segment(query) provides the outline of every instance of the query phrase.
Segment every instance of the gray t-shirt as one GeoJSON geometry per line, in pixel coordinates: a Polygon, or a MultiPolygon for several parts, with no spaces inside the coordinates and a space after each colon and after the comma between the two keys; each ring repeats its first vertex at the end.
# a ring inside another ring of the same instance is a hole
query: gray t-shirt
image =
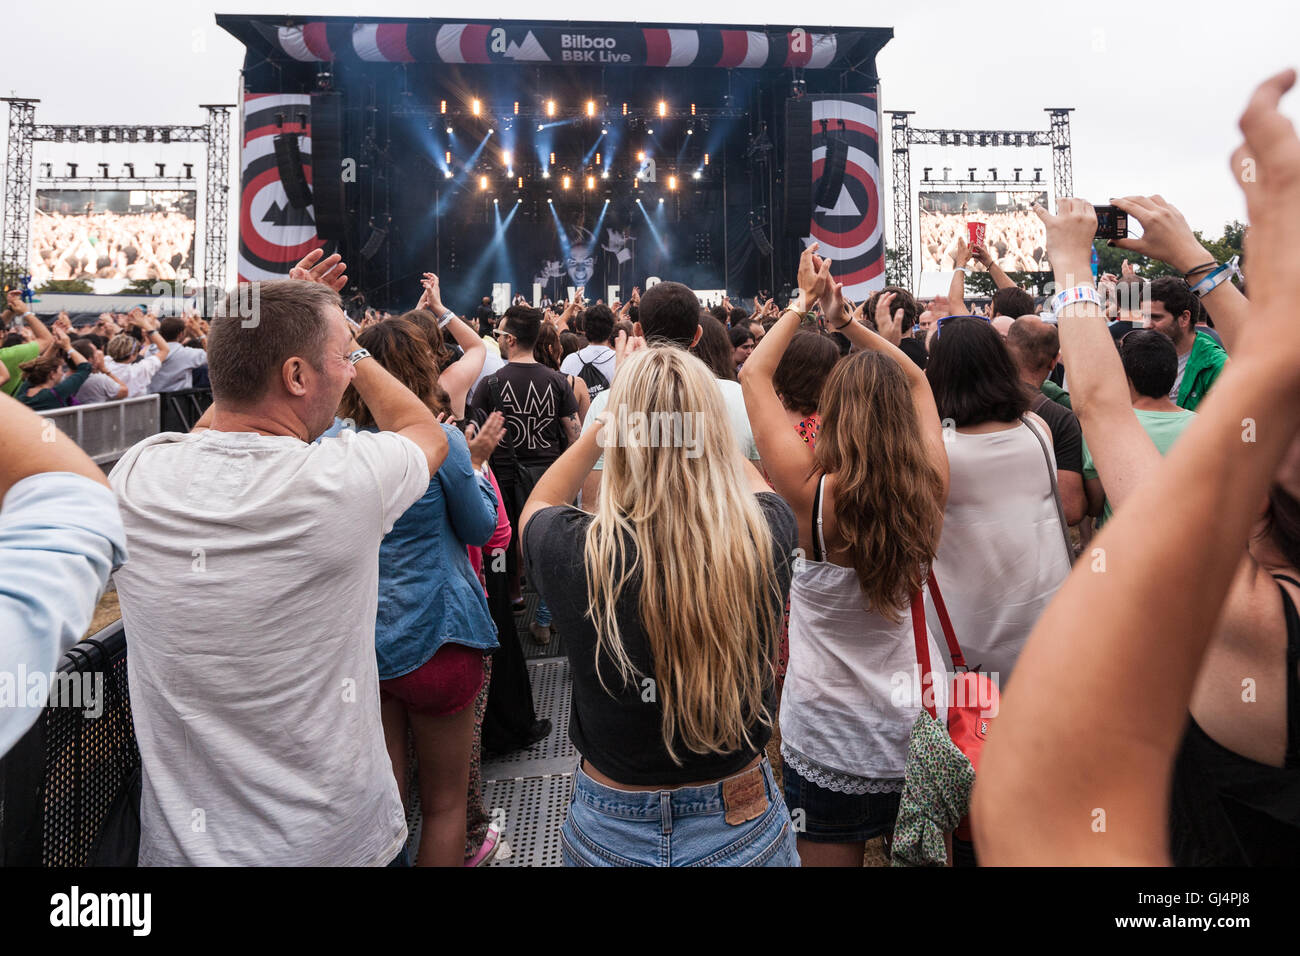
{"type": "Polygon", "coordinates": [[[111,377],[103,373],[93,372],[75,395],[77,403],[81,405],[95,404],[116,399],[120,390],[119,384],[111,377]]]}
{"type": "Polygon", "coordinates": [[[109,475],[125,527],[131,559],[114,575],[130,649],[129,681],[133,721],[142,761],[139,865],[385,866],[397,855],[408,832],[382,729],[375,640],[379,544],[398,518],[428,490],[428,459],[414,442],[398,434],[346,431],[312,445],[290,436],[211,431],[154,435],[132,447],[109,475]]]}

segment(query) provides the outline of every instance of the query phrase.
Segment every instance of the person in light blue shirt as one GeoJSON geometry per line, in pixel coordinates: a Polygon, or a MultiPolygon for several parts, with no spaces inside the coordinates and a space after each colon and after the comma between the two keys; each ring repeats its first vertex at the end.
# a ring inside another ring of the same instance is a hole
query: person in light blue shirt
{"type": "Polygon", "coordinates": [[[0,396],[0,501],[0,684],[0,758],[35,724],[47,700],[52,677],[63,654],[85,634],[112,570],[126,561],[126,538],[116,500],[101,470],[61,431],[46,428],[48,422],[7,396],[0,396]]]}
{"type": "Polygon", "coordinates": [[[158,371],[148,384],[148,392],[155,393],[183,390],[193,387],[193,369],[207,367],[208,359],[205,349],[181,345],[178,340],[187,327],[184,320],[174,317],[163,320],[159,326],[159,333],[170,347],[158,371]]]}

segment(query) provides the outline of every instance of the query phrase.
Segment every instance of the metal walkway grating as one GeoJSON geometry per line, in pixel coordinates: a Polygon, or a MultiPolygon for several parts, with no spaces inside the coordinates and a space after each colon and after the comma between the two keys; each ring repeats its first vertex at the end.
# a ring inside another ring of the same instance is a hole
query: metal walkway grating
{"type": "Polygon", "coordinates": [[[548,645],[540,645],[533,638],[529,628],[535,617],[539,596],[537,592],[525,589],[522,596],[525,602],[525,610],[516,613],[515,619],[517,631],[525,659],[531,660],[557,656],[563,656],[565,652],[562,634],[554,633],[548,645]]]}
{"type": "Polygon", "coordinates": [[[578,755],[568,735],[571,689],[568,660],[563,656],[529,661],[527,665],[538,716],[552,720],[552,728],[549,736],[531,748],[483,761],[484,802],[493,818],[504,823],[504,837],[511,849],[508,859],[493,860],[492,866],[561,866],[559,836],[572,790],[578,755]]]}

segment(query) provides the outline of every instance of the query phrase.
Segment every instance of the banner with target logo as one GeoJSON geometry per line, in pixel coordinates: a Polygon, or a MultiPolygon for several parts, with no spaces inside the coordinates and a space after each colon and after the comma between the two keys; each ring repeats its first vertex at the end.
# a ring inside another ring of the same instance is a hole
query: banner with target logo
{"type": "Polygon", "coordinates": [[[836,138],[848,147],[842,186],[836,195],[822,198],[826,205],[814,205],[810,234],[803,243],[819,242],[819,254],[832,260],[832,276],[844,285],[845,296],[859,301],[885,285],[885,252],[882,184],[879,163],[879,112],[876,94],[810,95],[812,132],[812,192],[815,197],[821,191],[823,176],[827,175],[827,143],[836,138]]]}
{"type": "Polygon", "coordinates": [[[274,138],[278,135],[297,135],[306,179],[310,183],[312,178],[311,157],[310,96],[306,94],[276,94],[246,93],[244,98],[241,161],[238,275],[240,282],[284,278],[293,265],[310,251],[325,244],[317,237],[313,207],[296,209],[291,206],[279,175],[274,148],[274,138]]]}

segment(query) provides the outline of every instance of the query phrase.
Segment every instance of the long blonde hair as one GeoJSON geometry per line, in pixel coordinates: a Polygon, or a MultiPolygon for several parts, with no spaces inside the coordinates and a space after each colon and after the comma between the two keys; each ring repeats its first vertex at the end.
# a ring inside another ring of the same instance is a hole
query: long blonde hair
{"type": "Polygon", "coordinates": [[[616,618],[617,600],[625,587],[639,585],[639,619],[648,644],[656,692],[663,711],[662,734],[670,758],[682,765],[673,745],[678,736],[692,754],[731,753],[753,745],[748,726],[772,722],[763,701],[764,686],[772,679],[772,664],[780,622],[780,597],[771,529],[749,487],[744,464],[720,391],[708,367],[686,351],[672,346],[653,346],[622,362],[606,407],[612,417],[603,434],[605,465],[595,516],[586,533],[584,557],[588,588],[588,613],[597,634],[597,674],[602,652],[616,662],[625,686],[640,675],[630,659],[616,618]],[[643,413],[649,426],[637,435],[636,420],[643,413]],[[629,422],[626,442],[618,433],[620,420],[629,422]],[[698,443],[683,448],[677,434],[698,443]],[[635,560],[628,562],[629,543],[635,548],[635,560]]]}

